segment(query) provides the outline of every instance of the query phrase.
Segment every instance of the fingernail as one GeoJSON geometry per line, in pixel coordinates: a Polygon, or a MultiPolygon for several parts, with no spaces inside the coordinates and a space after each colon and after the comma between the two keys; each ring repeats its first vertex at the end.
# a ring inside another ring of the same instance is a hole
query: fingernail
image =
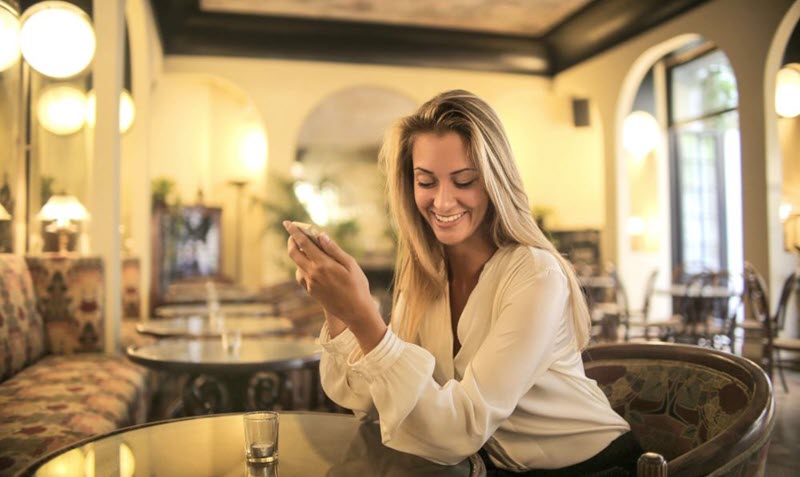
{"type": "Polygon", "coordinates": [[[326,243],[326,244],[331,241],[330,240],[329,236],[326,233],[322,233],[320,236],[320,239],[322,243],[326,243]]]}
{"type": "Polygon", "coordinates": [[[285,229],[288,229],[290,222],[287,220],[286,220],[282,222],[282,226],[283,225],[285,229]]]}

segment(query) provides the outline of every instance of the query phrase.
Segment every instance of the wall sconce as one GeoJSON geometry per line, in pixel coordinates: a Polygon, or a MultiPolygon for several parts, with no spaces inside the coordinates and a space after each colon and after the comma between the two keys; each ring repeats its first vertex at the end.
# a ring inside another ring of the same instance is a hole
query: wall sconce
{"type": "MultiPolygon", "coordinates": [[[[123,89],[120,95],[119,114],[119,125],[120,133],[126,133],[131,127],[135,118],[135,106],[131,95],[127,89],[123,89]]],[[[89,92],[85,105],[85,118],[86,122],[90,128],[94,128],[96,121],[96,96],[94,90],[89,92]]]]}
{"type": "Polygon", "coordinates": [[[37,118],[40,124],[48,131],[58,135],[70,135],[80,130],[84,123],[84,113],[87,101],[84,92],[78,88],[68,84],[54,84],[45,88],[39,98],[37,106],[37,118]]]}
{"type": "Polygon", "coordinates": [[[86,69],[95,56],[96,41],[91,19],[82,9],[64,1],[47,0],[36,4],[25,10],[21,18],[20,43],[22,55],[30,66],[41,74],[53,78],[66,78],[74,76],[86,69]]]}
{"type": "Polygon", "coordinates": [[[19,36],[20,22],[16,11],[4,1],[0,1],[0,72],[4,71],[16,63],[20,56],[19,43],[19,36]]]}
{"type": "Polygon", "coordinates": [[[76,221],[84,221],[89,219],[90,215],[83,205],[73,196],[64,195],[52,195],[37,215],[37,219],[49,221],[54,221],[47,226],[45,230],[52,233],[58,233],[58,254],[64,254],[69,251],[67,249],[68,239],[68,233],[77,231],[77,227],[71,222],[76,221]]]}
{"type": "Polygon", "coordinates": [[[626,117],[623,124],[622,139],[624,149],[635,158],[639,159],[643,158],[658,146],[661,134],[661,130],[659,125],[655,118],[650,114],[644,111],[634,111],[626,117]]]}
{"type": "Polygon", "coordinates": [[[800,64],[796,63],[790,63],[781,68],[776,77],[776,83],[775,104],[776,112],[781,116],[787,118],[793,118],[800,115],[800,64]]]}

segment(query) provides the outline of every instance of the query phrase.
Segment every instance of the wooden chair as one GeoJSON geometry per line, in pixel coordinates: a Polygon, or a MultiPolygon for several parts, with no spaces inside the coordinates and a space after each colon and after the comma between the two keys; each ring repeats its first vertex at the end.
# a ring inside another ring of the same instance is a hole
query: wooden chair
{"type": "MultiPolygon", "coordinates": [[[[633,432],[646,452],[660,454],[667,462],[667,474],[655,472],[645,463],[639,467],[639,475],[667,475],[671,477],[718,476],[748,476],[763,475],[767,456],[766,452],[775,420],[775,404],[771,385],[764,371],[749,360],[716,350],[694,346],[650,342],[646,343],[620,343],[591,346],[584,351],[583,360],[587,376],[595,380],[607,396],[612,406],[631,426],[633,432]]],[[[650,461],[657,467],[660,459],[649,454],[639,462],[650,461]]]]}
{"type": "Polygon", "coordinates": [[[768,294],[765,280],[749,262],[745,267],[746,293],[749,304],[756,319],[762,324],[764,344],[762,359],[762,363],[771,379],[773,379],[776,362],[784,391],[789,392],[783,371],[783,364],[780,353],[782,350],[794,352],[800,352],[800,339],[781,337],[780,334],[784,327],[787,307],[792,293],[798,284],[799,276],[795,273],[790,274],[784,282],[774,315],[770,314],[768,294]]]}

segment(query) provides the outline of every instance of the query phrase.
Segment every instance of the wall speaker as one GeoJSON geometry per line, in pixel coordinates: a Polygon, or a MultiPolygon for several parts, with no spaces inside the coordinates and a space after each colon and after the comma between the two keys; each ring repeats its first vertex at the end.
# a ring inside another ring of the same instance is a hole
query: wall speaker
{"type": "Polygon", "coordinates": [[[586,127],[590,126],[589,103],[589,99],[579,98],[573,98],[572,103],[573,123],[575,127],[586,127]]]}

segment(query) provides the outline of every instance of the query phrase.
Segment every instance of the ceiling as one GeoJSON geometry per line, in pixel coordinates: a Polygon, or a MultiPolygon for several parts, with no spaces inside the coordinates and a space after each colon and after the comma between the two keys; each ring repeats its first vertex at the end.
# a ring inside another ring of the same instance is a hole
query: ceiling
{"type": "Polygon", "coordinates": [[[436,67],[544,75],[554,74],[703,3],[708,0],[327,0],[151,0],[165,53],[184,55],[213,55],[436,67]]]}

